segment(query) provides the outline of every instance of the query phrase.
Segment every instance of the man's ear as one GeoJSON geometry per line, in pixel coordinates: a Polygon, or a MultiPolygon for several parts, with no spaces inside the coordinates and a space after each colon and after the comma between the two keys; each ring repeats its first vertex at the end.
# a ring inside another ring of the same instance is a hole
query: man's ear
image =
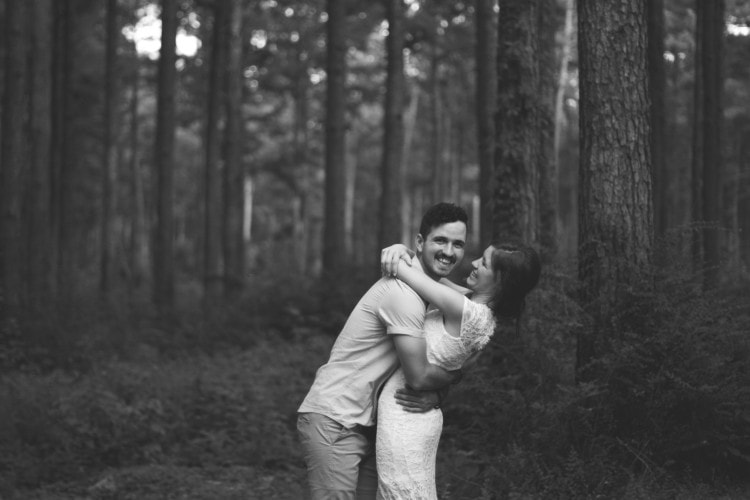
{"type": "Polygon", "coordinates": [[[415,240],[415,244],[416,252],[421,255],[423,248],[424,240],[421,234],[417,234],[415,240]]]}

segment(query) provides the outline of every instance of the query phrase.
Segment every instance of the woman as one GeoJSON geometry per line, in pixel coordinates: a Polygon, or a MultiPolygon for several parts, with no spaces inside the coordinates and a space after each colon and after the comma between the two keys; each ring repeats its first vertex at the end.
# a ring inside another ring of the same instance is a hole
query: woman
{"type": "MultiPolygon", "coordinates": [[[[431,305],[424,322],[428,362],[448,370],[460,369],[470,356],[485,347],[494,333],[499,318],[518,318],[524,309],[525,297],[537,284],[540,273],[540,260],[535,250],[525,245],[501,244],[488,247],[480,258],[472,262],[473,270],[467,279],[468,297],[454,287],[434,281],[422,273],[417,260],[411,266],[405,259],[409,250],[399,243],[383,250],[381,262],[384,273],[396,276],[406,283],[431,305]]],[[[436,499],[435,460],[443,419],[439,406],[425,413],[409,413],[396,403],[395,393],[406,385],[403,373],[400,369],[385,384],[378,402],[376,453],[379,499],[436,499]]]]}

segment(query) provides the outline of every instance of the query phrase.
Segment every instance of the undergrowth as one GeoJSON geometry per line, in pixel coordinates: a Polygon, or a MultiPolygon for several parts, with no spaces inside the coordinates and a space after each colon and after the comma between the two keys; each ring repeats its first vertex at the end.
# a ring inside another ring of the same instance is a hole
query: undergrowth
{"type": "MultiPolygon", "coordinates": [[[[573,298],[574,281],[558,269],[548,269],[531,298],[518,335],[513,325],[504,326],[462,383],[452,389],[445,406],[445,427],[438,456],[438,487],[444,499],[584,498],[741,498],[750,473],[750,295],[747,287],[704,293],[677,277],[657,280],[657,286],[621,309],[616,330],[607,332],[607,349],[590,365],[586,381],[575,382],[576,336],[592,333],[590,321],[573,298]]],[[[121,301],[115,306],[89,302],[61,321],[35,317],[5,331],[0,356],[0,497],[64,481],[86,480],[106,470],[149,468],[168,471],[172,482],[180,470],[228,470],[299,471],[302,465],[295,432],[296,410],[341,325],[367,283],[359,280],[334,290],[292,279],[259,279],[253,289],[229,305],[205,309],[198,303],[183,304],[170,316],[158,315],[143,303],[121,301]]],[[[156,476],[149,487],[159,490],[156,476]]]]}

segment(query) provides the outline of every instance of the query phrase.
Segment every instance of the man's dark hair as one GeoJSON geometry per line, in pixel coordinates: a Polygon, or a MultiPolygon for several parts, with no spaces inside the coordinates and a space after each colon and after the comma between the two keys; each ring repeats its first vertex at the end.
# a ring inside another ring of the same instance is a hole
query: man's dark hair
{"type": "Polygon", "coordinates": [[[424,213],[419,230],[419,234],[424,238],[436,227],[445,224],[455,222],[462,222],[468,226],[468,214],[463,208],[453,203],[447,202],[439,202],[431,207],[424,213]]]}

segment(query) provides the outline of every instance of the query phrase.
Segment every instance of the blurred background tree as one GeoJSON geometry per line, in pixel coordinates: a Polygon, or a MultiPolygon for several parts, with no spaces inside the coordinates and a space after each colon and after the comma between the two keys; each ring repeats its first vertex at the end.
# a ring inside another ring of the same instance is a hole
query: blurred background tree
{"type": "MultiPolygon", "coordinates": [[[[160,42],[171,3],[126,0],[105,4],[82,0],[54,2],[55,15],[32,25],[48,28],[5,36],[4,117],[20,112],[23,130],[5,129],[4,257],[5,302],[29,304],[46,291],[56,291],[56,303],[87,293],[98,281],[102,290],[152,290],[169,304],[170,286],[216,296],[216,283],[226,290],[248,286],[248,276],[278,266],[315,279],[326,266],[367,266],[377,248],[398,234],[410,241],[422,210],[437,199],[449,199],[470,208],[475,226],[471,243],[479,245],[479,236],[519,235],[537,244],[554,245],[561,262],[578,257],[578,62],[570,2],[538,3],[397,2],[392,5],[366,2],[348,3],[340,16],[341,84],[330,86],[329,6],[323,2],[259,1],[240,3],[185,1],[175,3],[174,47],[160,42]],[[403,25],[403,42],[389,38],[388,15],[403,25]],[[491,147],[496,178],[479,175],[491,147]],[[21,155],[34,155],[33,169],[19,169],[21,155]],[[13,69],[20,50],[32,63],[13,69]],[[484,112],[491,116],[498,135],[490,137],[484,112]],[[383,233],[380,215],[388,215],[390,229],[383,233]],[[497,68],[488,44],[498,43],[497,68]],[[169,118],[170,99],[174,99],[174,125],[169,118]],[[326,139],[326,124],[338,133],[326,139]],[[22,99],[33,102],[33,108],[18,106],[22,99]],[[555,45],[542,40],[556,32],[555,45]],[[165,141],[174,134],[173,149],[165,141]]],[[[650,71],[655,176],[656,234],[660,240],[706,235],[693,224],[714,227],[724,260],[710,244],[699,262],[723,282],[742,274],[748,262],[747,215],[746,120],[747,73],[740,62],[747,51],[747,2],[729,1],[718,22],[723,42],[706,61],[719,61],[704,80],[697,79],[700,17],[691,1],[669,0],[648,13],[653,37],[650,71]],[[719,130],[717,120],[733,124],[710,151],[722,157],[721,204],[707,220],[702,207],[715,206],[719,187],[702,192],[704,169],[692,172],[685,166],[704,163],[707,145],[690,124],[707,123],[703,133],[719,130]],[[707,101],[693,97],[710,78],[721,78],[724,98],[707,101]],[[705,107],[720,109],[718,116],[692,112],[705,107]]],[[[11,1],[6,13],[16,15],[11,1]]]]}

